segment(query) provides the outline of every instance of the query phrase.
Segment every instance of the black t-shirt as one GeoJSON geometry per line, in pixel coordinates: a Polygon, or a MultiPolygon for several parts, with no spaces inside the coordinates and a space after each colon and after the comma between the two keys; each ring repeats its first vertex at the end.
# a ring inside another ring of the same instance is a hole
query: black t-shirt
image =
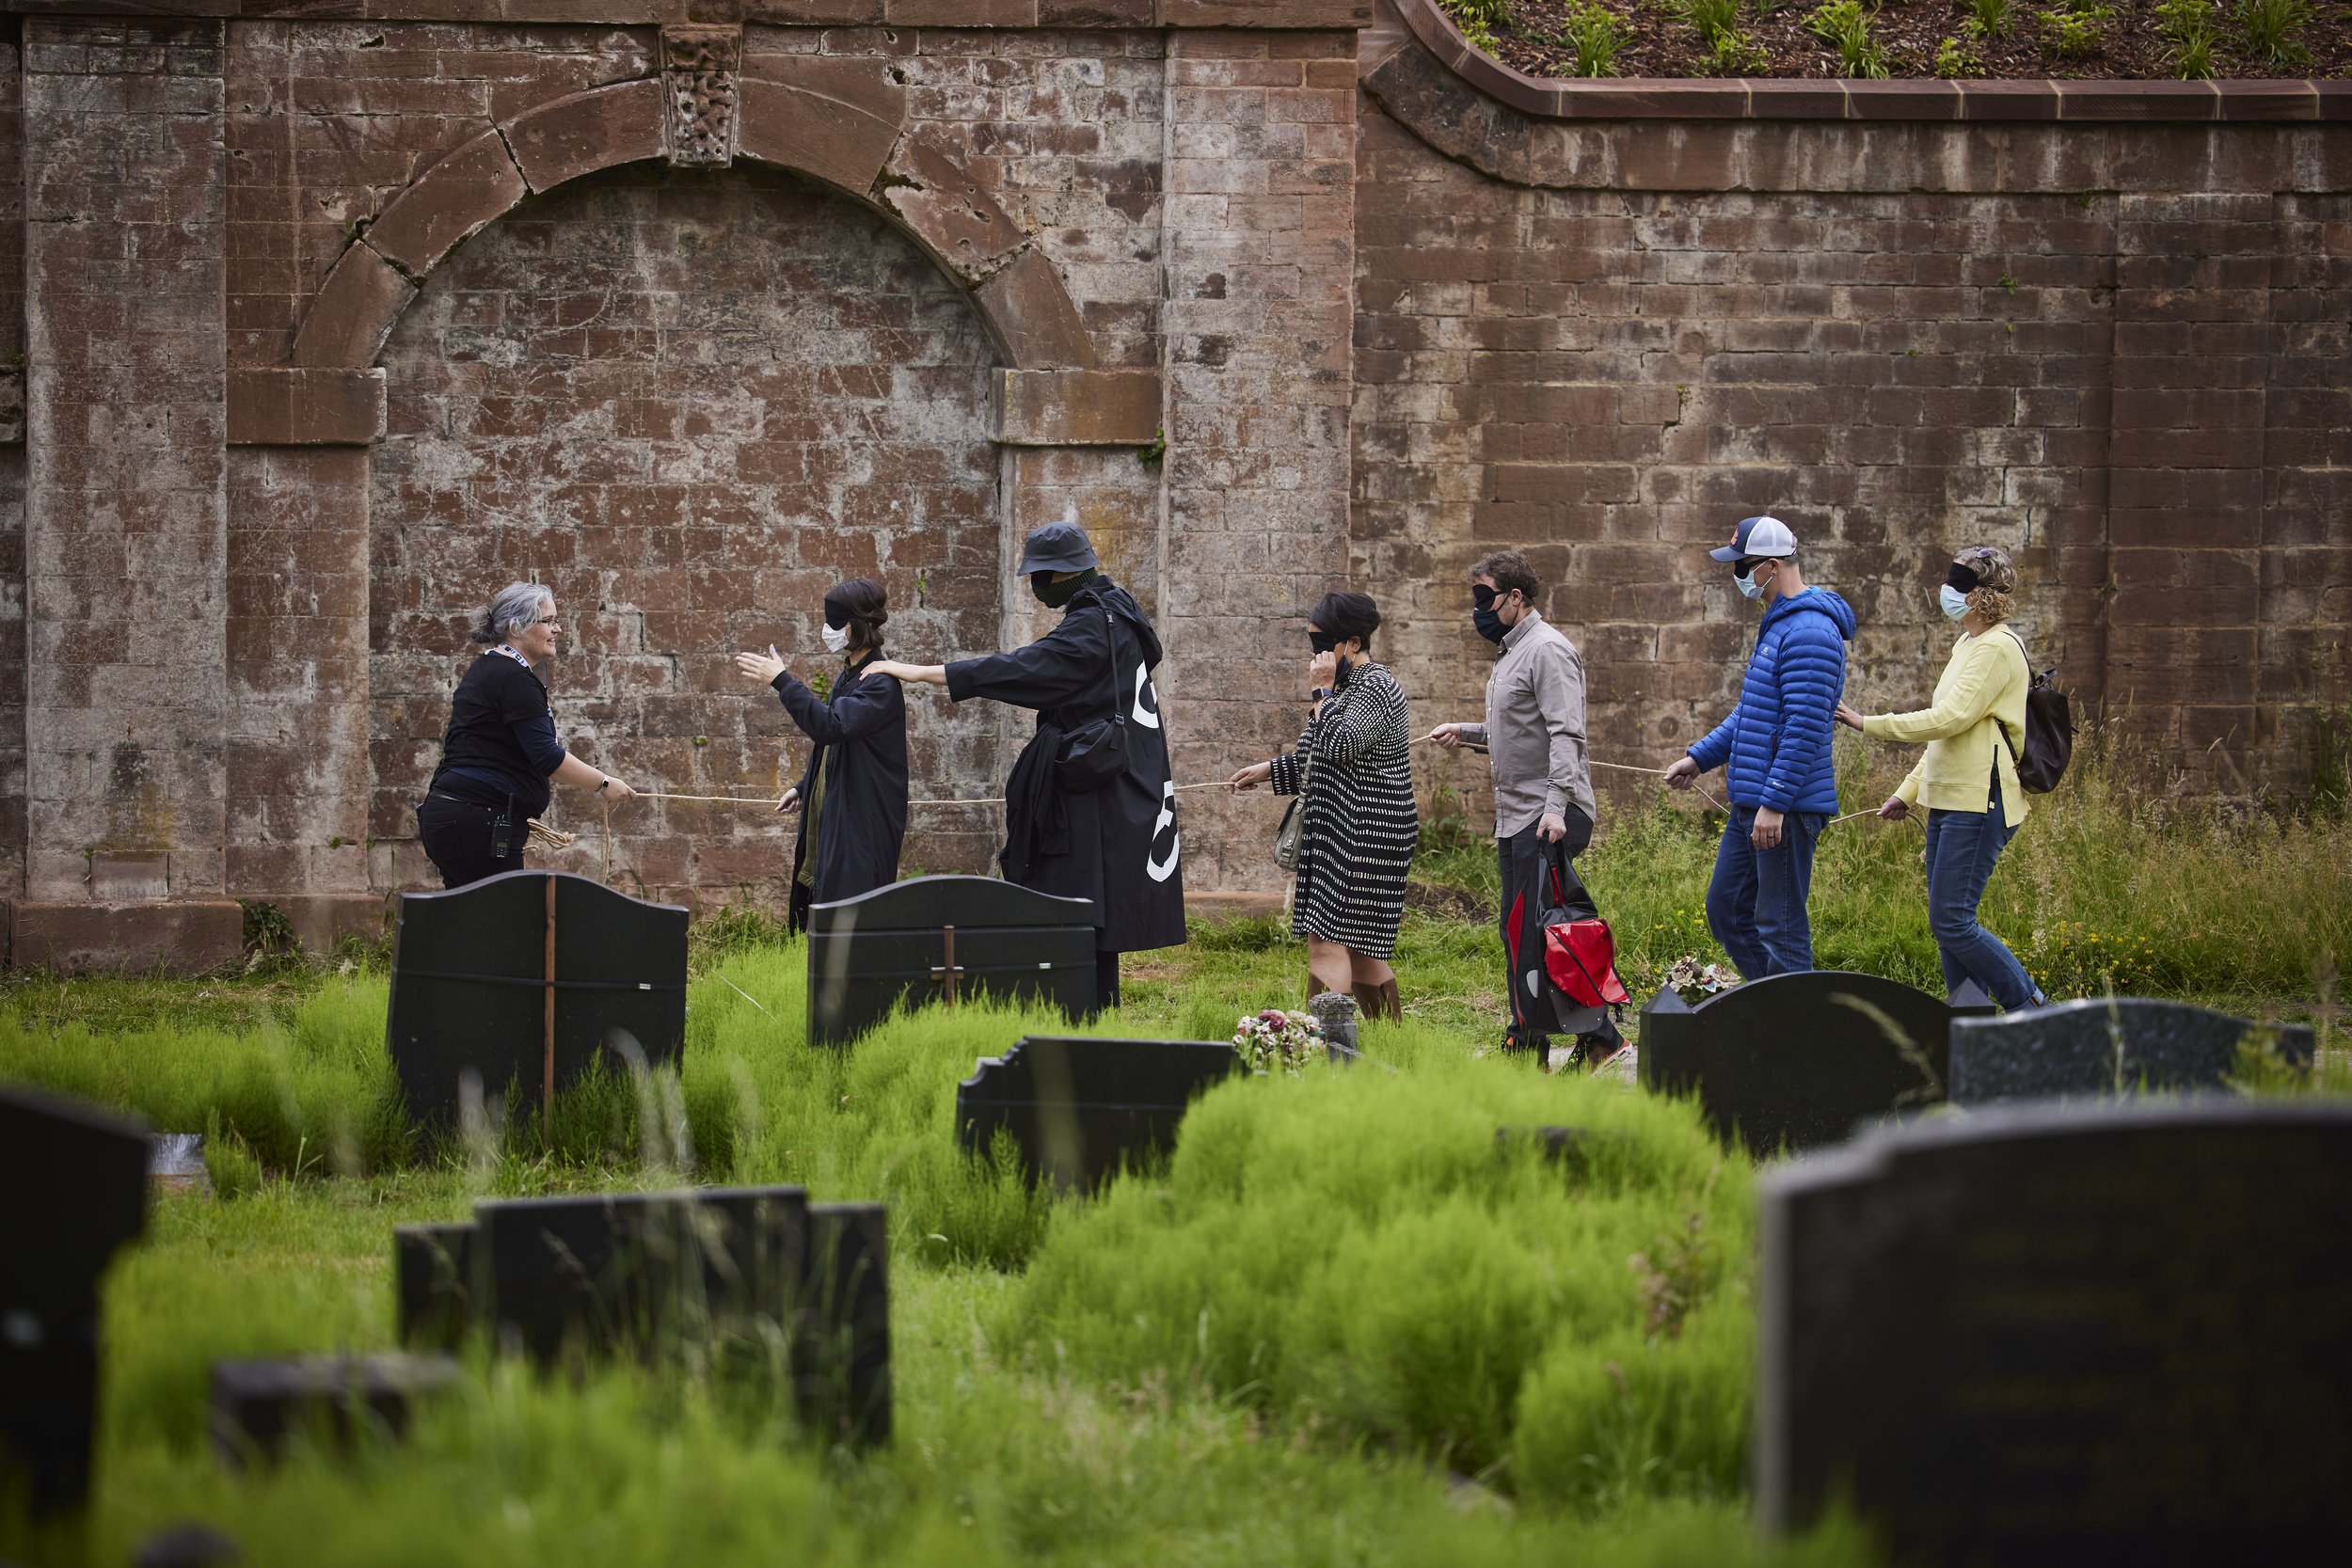
{"type": "Polygon", "coordinates": [[[453,693],[442,758],[431,783],[432,791],[502,807],[510,796],[522,817],[537,816],[546,810],[551,796],[549,777],[566,755],[557,737],[546,689],[531,668],[515,658],[495,651],[484,654],[465,673],[453,693]]]}

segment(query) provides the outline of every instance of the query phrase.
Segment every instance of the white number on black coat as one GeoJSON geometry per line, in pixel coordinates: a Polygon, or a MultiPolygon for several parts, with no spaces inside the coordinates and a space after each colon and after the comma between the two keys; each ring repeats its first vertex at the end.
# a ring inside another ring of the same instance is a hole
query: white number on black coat
{"type": "Polygon", "coordinates": [[[1148,875],[1155,881],[1165,882],[1175,872],[1181,853],[1181,833],[1173,831],[1175,819],[1175,786],[1171,779],[1166,783],[1160,810],[1152,830],[1152,844],[1156,847],[1162,831],[1168,832],[1168,847],[1165,863],[1154,859],[1148,848],[1146,867],[1148,875]]]}
{"type": "Polygon", "coordinates": [[[1155,730],[1162,727],[1158,712],[1159,703],[1155,689],[1150,679],[1147,667],[1139,664],[1137,673],[1136,694],[1131,716],[1136,722],[1155,730]],[[1147,694],[1150,699],[1150,706],[1145,705],[1147,694]]]}

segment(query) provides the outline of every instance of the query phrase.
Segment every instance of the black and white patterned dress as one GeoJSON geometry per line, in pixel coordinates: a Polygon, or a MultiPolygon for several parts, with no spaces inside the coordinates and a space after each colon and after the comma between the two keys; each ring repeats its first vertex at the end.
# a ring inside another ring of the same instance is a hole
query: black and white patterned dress
{"type": "Polygon", "coordinates": [[[1385,959],[1392,954],[1403,911],[1406,875],[1418,844],[1419,821],[1410,768],[1410,723],[1406,696],[1391,673],[1377,664],[1351,665],[1349,683],[1307,721],[1295,752],[1274,759],[1270,782],[1278,796],[1298,793],[1302,754],[1310,754],[1292,933],[1339,942],[1368,957],[1385,959]]]}

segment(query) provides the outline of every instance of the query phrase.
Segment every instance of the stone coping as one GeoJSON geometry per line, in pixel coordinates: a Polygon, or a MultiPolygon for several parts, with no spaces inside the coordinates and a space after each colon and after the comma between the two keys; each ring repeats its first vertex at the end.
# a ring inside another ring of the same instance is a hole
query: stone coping
{"type": "MultiPolygon", "coordinates": [[[[1354,30],[1371,23],[1373,0],[707,0],[691,7],[691,21],[709,24],[961,29],[1180,29],[1354,30]]],[[[0,0],[0,12],[73,17],[79,20],[134,19],[473,23],[506,25],[543,24],[656,25],[688,21],[691,8],[675,0],[0,0]]]]}
{"type": "Polygon", "coordinates": [[[1555,119],[1708,119],[2001,122],[2352,122],[2352,81],[2295,79],[2217,81],[1886,80],[1759,78],[1718,79],[1643,78],[1568,80],[1531,77],[1472,48],[1435,0],[1387,0],[1417,40],[1452,72],[1483,94],[1532,117],[1555,119]]]}

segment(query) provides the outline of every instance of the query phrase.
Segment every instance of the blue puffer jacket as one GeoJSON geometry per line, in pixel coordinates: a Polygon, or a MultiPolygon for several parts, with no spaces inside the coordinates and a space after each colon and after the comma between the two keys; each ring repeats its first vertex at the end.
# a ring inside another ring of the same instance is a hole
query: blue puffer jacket
{"type": "Polygon", "coordinates": [[[1705,772],[1728,763],[1728,793],[1733,805],[1835,814],[1838,806],[1830,749],[1834,711],[1842,695],[1848,642],[1857,625],[1851,609],[1836,593],[1810,587],[1803,593],[1774,601],[1765,613],[1735,711],[1688,752],[1705,772]]]}

